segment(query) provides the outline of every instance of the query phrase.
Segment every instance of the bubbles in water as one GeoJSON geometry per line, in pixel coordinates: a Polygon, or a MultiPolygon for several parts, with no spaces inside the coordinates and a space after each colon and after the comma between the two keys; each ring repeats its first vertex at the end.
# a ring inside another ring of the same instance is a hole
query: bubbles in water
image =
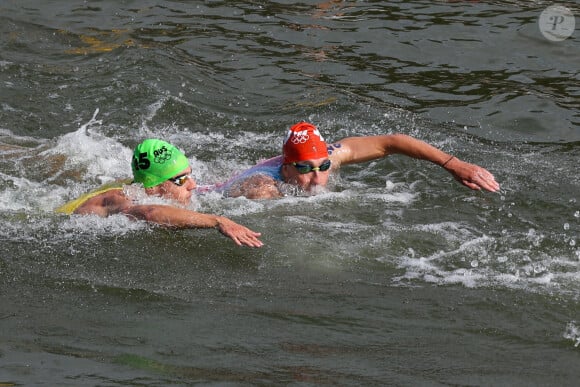
{"type": "Polygon", "coordinates": [[[576,218],[580,218],[580,211],[576,211],[574,214],[575,219],[576,218]]]}
{"type": "Polygon", "coordinates": [[[565,333],[563,334],[564,338],[570,339],[575,342],[573,346],[578,347],[580,344],[580,331],[578,327],[577,328],[576,323],[575,321],[571,321],[571,322],[567,324],[565,333]]]}
{"type": "Polygon", "coordinates": [[[538,263],[538,264],[533,265],[533,270],[535,274],[538,274],[544,272],[546,269],[542,264],[538,263]]]}
{"type": "Polygon", "coordinates": [[[570,228],[570,227],[569,223],[564,223],[563,227],[565,231],[566,230],[569,230],[570,228]]]}

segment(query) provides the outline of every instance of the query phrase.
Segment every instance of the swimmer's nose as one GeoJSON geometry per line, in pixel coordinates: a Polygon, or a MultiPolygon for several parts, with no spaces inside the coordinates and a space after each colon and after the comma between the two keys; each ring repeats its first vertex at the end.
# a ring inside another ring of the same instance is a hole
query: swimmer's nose
{"type": "Polygon", "coordinates": [[[190,191],[194,190],[197,186],[196,182],[191,175],[188,179],[187,184],[187,189],[190,191]]]}
{"type": "Polygon", "coordinates": [[[322,177],[322,172],[321,172],[317,170],[310,173],[312,173],[311,184],[314,185],[320,185],[320,184],[322,177]]]}

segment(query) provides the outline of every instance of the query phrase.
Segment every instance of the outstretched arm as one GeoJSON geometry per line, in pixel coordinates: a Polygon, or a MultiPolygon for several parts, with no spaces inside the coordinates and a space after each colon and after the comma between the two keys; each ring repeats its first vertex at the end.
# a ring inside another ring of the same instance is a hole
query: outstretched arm
{"type": "Polygon", "coordinates": [[[251,247],[260,247],[264,245],[258,238],[261,234],[253,231],[225,217],[214,215],[200,213],[193,211],[175,207],[162,205],[137,205],[128,207],[120,212],[132,217],[161,225],[174,228],[216,228],[223,234],[231,239],[238,245],[245,245],[251,247]]]}
{"type": "Polygon", "coordinates": [[[331,146],[331,159],[341,164],[349,164],[363,162],[385,157],[391,154],[402,154],[416,159],[427,160],[443,167],[465,186],[475,190],[484,189],[493,192],[499,190],[499,185],[492,174],[484,168],[463,161],[436,148],[422,141],[403,134],[396,134],[392,135],[386,135],[362,137],[354,137],[346,138],[331,146]]]}
{"type": "Polygon", "coordinates": [[[136,219],[142,220],[173,228],[216,228],[223,234],[231,239],[238,245],[244,245],[252,247],[260,247],[264,244],[257,238],[262,234],[253,231],[225,217],[215,215],[200,213],[182,208],[165,205],[134,205],[130,199],[119,188],[101,193],[87,200],[73,212],[82,215],[92,214],[104,217],[120,213],[136,219]]]}

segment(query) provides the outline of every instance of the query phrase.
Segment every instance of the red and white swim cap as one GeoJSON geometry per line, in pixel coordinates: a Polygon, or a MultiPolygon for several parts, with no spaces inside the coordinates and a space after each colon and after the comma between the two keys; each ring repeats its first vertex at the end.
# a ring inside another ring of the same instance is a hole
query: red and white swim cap
{"type": "Polygon", "coordinates": [[[326,143],[316,127],[310,123],[304,122],[300,122],[290,127],[284,140],[283,149],[284,163],[298,162],[308,160],[324,158],[328,157],[328,153],[326,143]]]}

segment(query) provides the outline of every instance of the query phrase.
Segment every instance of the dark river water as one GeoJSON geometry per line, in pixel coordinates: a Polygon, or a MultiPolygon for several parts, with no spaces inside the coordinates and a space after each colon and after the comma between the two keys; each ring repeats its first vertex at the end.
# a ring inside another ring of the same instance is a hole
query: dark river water
{"type": "Polygon", "coordinates": [[[0,386],[370,385],[433,386],[573,386],[580,380],[580,72],[580,8],[577,2],[560,2],[577,18],[547,13],[550,1],[146,1],[1,0],[0,15],[0,386]],[[199,184],[212,184],[280,152],[284,131],[299,119],[314,122],[329,142],[346,136],[406,133],[490,170],[503,187],[499,193],[470,191],[434,164],[398,156],[342,168],[329,191],[315,196],[256,201],[210,194],[196,197],[191,206],[199,211],[221,214],[262,233],[264,248],[240,248],[214,230],[169,231],[117,216],[104,219],[54,214],[56,207],[105,182],[130,176],[129,160],[133,147],[148,136],[162,138],[185,150],[199,184]],[[572,35],[557,41],[545,33],[559,29],[572,35]]]}

